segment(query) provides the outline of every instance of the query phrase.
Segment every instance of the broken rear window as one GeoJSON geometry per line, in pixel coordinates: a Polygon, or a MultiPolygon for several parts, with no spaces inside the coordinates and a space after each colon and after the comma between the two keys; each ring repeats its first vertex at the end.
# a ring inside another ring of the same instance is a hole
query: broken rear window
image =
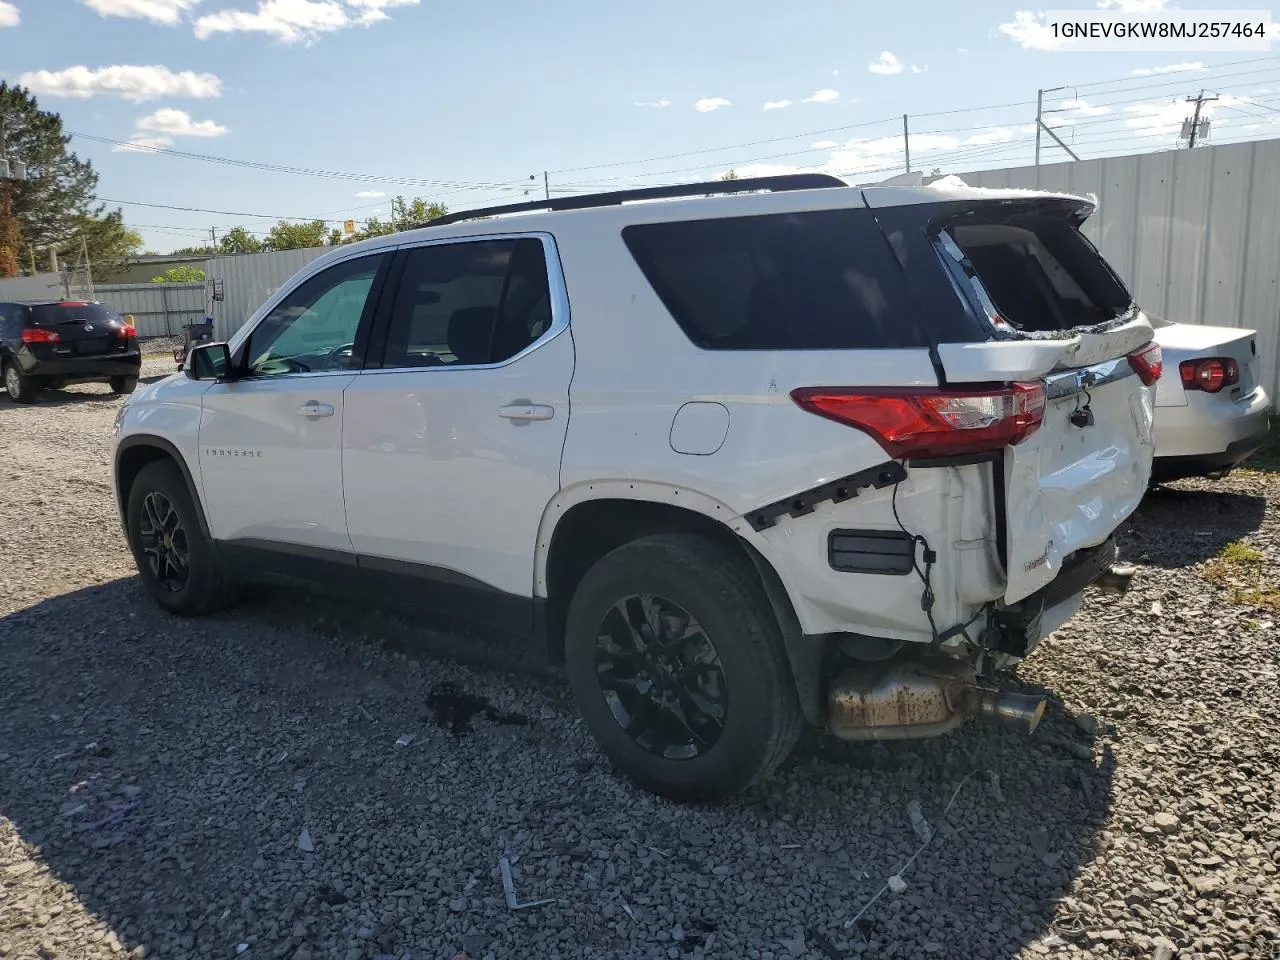
{"type": "Polygon", "coordinates": [[[1032,332],[1057,332],[1107,323],[1130,311],[1133,298],[1090,242],[1067,220],[1043,216],[1027,216],[988,222],[974,220],[952,223],[938,237],[945,253],[964,268],[972,293],[980,308],[996,326],[1032,332]]]}

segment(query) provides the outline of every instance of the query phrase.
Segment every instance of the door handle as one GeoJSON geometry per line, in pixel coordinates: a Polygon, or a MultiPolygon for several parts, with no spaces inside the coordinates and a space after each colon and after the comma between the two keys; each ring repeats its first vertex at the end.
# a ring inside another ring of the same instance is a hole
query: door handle
{"type": "Polygon", "coordinates": [[[498,415],[503,418],[515,421],[543,421],[552,419],[556,409],[550,405],[530,403],[516,403],[508,405],[499,408],[498,415]]]}
{"type": "Polygon", "coordinates": [[[333,416],[335,411],[333,405],[312,400],[314,401],[309,401],[298,408],[297,413],[302,416],[314,419],[324,418],[333,416]]]}

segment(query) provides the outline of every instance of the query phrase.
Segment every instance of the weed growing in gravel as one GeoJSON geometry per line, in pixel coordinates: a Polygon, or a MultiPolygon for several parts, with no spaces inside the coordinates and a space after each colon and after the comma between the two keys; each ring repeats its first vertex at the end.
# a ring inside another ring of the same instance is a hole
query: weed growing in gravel
{"type": "Polygon", "coordinates": [[[1235,541],[1227,544],[1216,558],[1205,565],[1203,575],[1206,580],[1227,588],[1229,601],[1236,604],[1257,607],[1280,612],[1280,584],[1269,582],[1267,560],[1263,553],[1241,541],[1235,541]]]}

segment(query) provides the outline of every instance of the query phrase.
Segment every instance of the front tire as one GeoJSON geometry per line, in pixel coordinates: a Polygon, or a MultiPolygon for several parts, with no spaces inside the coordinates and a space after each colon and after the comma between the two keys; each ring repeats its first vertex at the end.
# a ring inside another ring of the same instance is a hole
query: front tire
{"type": "Polygon", "coordinates": [[[3,377],[5,390],[11,400],[17,403],[28,403],[33,402],[41,388],[40,382],[34,378],[24,375],[13,361],[4,364],[3,377]]]}
{"type": "Polygon", "coordinates": [[[130,394],[134,392],[138,383],[138,376],[113,376],[109,381],[112,392],[116,394],[130,394]]]}
{"type": "Polygon", "coordinates": [[[571,601],[566,624],[566,665],[573,692],[588,728],[614,767],[645,789],[679,801],[721,801],[766,778],[786,758],[799,735],[802,719],[777,621],[749,562],[737,552],[696,534],[669,534],[646,537],[613,550],[587,572],[571,601]]]}
{"type": "Polygon", "coordinates": [[[157,603],[169,612],[182,616],[197,616],[213,612],[230,603],[232,594],[210,539],[202,530],[199,514],[178,467],[172,461],[157,461],[142,467],[130,488],[126,513],[128,538],[144,587],[157,603]]]}

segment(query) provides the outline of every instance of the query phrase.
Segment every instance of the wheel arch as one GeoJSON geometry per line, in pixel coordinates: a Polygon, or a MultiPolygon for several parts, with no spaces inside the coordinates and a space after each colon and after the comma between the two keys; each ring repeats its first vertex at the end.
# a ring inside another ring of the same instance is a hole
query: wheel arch
{"type": "Polygon", "coordinates": [[[578,583],[594,563],[611,550],[647,534],[680,532],[697,533],[731,548],[751,566],[777,620],[799,699],[807,721],[818,722],[822,713],[822,669],[825,664],[826,645],[821,639],[804,635],[787,590],[774,566],[748,538],[752,529],[738,513],[714,498],[686,488],[647,482],[607,481],[584,483],[565,490],[549,504],[540,527],[535,565],[535,595],[543,600],[541,606],[548,659],[555,664],[564,662],[564,633],[568,607],[578,583]]]}
{"type": "Polygon", "coordinates": [[[114,455],[114,475],[117,504],[122,524],[127,516],[129,493],[138,475],[147,464],[169,460],[178,467],[196,512],[202,535],[213,540],[195,482],[189,466],[177,447],[166,439],[151,434],[136,434],[124,438],[119,442],[114,455]]]}

